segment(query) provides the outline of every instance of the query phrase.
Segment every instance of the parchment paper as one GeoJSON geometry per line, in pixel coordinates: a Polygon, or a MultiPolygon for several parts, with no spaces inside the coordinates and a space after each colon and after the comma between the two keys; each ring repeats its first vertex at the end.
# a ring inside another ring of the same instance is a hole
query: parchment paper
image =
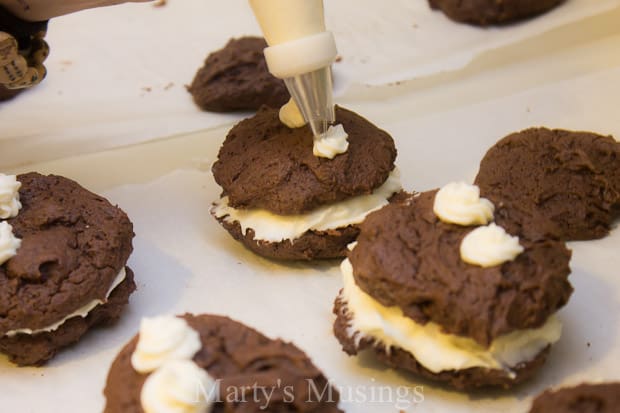
{"type": "MultiPolygon", "coordinates": [[[[227,115],[200,112],[185,89],[208,53],[223,46],[230,37],[261,33],[245,0],[169,0],[165,7],[155,7],[151,4],[132,4],[84,12],[55,19],[50,24],[48,39],[53,51],[47,62],[49,77],[44,83],[7,104],[0,105],[0,165],[15,165],[112,148],[232,123],[247,114],[227,115]]],[[[608,11],[620,5],[620,0],[570,0],[552,12],[524,23],[505,27],[484,29],[453,23],[440,13],[431,11],[426,0],[325,0],[327,25],[335,33],[342,61],[335,65],[337,99],[347,100],[349,90],[370,85],[379,85],[461,69],[483,52],[501,48],[608,11]]]]}
{"type": "MultiPolygon", "coordinates": [[[[620,379],[620,281],[618,277],[620,228],[603,240],[569,244],[573,251],[571,280],[576,290],[560,317],[564,324],[563,339],[553,348],[546,366],[534,380],[510,393],[484,393],[473,396],[456,393],[380,366],[367,357],[351,358],[342,352],[331,332],[333,301],[341,285],[337,261],[316,265],[282,265],[258,258],[234,241],[208,214],[209,205],[220,193],[208,170],[226,133],[225,127],[165,141],[33,165],[19,169],[63,174],[102,194],[125,209],[135,224],[135,249],[129,263],[135,272],[139,289],[131,298],[128,310],[116,326],[91,332],[77,345],[63,352],[45,368],[18,369],[0,358],[0,382],[2,411],[83,413],[101,411],[103,404],[102,390],[109,365],[123,344],[137,331],[140,317],[164,313],[207,312],[229,315],[271,336],[295,341],[344,392],[343,409],[349,413],[423,412],[440,413],[527,413],[531,397],[547,387],[588,381],[620,379]],[[383,391],[382,403],[359,402],[358,389],[369,400],[374,392],[383,391]]],[[[429,114],[410,115],[418,101],[406,97],[351,107],[394,135],[399,152],[398,162],[406,189],[427,190],[453,180],[472,179],[484,151],[508,132],[535,125],[593,130],[620,136],[620,122],[614,102],[620,93],[620,65],[537,87],[499,99],[490,99],[429,114]]],[[[578,55],[588,58],[592,55],[579,51],[578,55]]]]}

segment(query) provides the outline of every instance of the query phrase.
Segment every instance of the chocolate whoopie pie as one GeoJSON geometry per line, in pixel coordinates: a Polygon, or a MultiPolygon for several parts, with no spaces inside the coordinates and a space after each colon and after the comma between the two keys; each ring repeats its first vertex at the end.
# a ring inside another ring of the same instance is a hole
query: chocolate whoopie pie
{"type": "Polygon", "coordinates": [[[481,162],[479,171],[475,181],[483,195],[515,218],[509,225],[519,226],[528,231],[540,231],[541,223],[549,234],[563,240],[586,240],[600,238],[608,234],[613,221],[620,216],[620,144],[612,137],[586,132],[533,128],[509,135],[490,148],[481,162]],[[534,215],[540,217],[533,220],[534,215]]]}
{"type": "MultiPolygon", "coordinates": [[[[392,367],[410,371],[424,378],[466,390],[484,387],[511,387],[531,377],[544,363],[551,344],[559,339],[562,326],[554,315],[569,299],[573,289],[568,281],[570,253],[562,242],[548,239],[519,238],[514,258],[484,266],[466,262],[463,253],[466,240],[481,229],[497,230],[503,223],[502,217],[495,216],[495,222],[487,226],[448,223],[439,218],[434,210],[437,190],[414,195],[370,214],[360,226],[360,234],[355,245],[342,265],[344,287],[336,300],[334,332],[346,353],[354,355],[366,349],[373,351],[379,360],[392,367]]],[[[500,243],[495,237],[479,248],[483,258],[489,254],[486,249],[500,243]]],[[[516,240],[504,232],[511,243],[516,240]]]]}
{"type": "Polygon", "coordinates": [[[615,383],[591,384],[582,384],[575,387],[559,389],[555,391],[549,390],[540,395],[534,400],[530,413],[620,413],[620,383],[615,383]]]}
{"type": "Polygon", "coordinates": [[[377,209],[386,204],[388,199],[402,189],[394,165],[396,149],[391,136],[357,114],[336,106],[337,123],[342,124],[348,135],[348,150],[332,159],[318,157],[313,154],[313,137],[309,126],[292,129],[280,122],[277,109],[262,107],[255,116],[238,123],[229,133],[212,168],[215,180],[222,188],[222,198],[211,212],[233,237],[257,254],[276,259],[303,260],[344,257],[347,244],[355,240],[359,230],[355,224],[349,225],[347,219],[353,215],[360,223],[371,208],[377,209]]]}
{"type": "Polygon", "coordinates": [[[331,413],[342,412],[338,409],[339,393],[312,363],[305,353],[292,344],[279,340],[270,339],[253,329],[223,316],[186,314],[181,317],[161,317],[143,322],[140,333],[123,348],[110,368],[104,393],[106,400],[105,413],[140,413],[152,411],[172,411],[167,409],[149,410],[147,406],[173,404],[177,410],[190,413],[251,412],[300,412],[331,413]],[[193,372],[191,368],[179,368],[178,360],[194,366],[193,372]],[[200,394],[195,395],[197,380],[201,381],[200,394]],[[163,375],[169,378],[162,386],[157,385],[163,375]],[[169,337],[168,331],[174,331],[173,336],[169,337]],[[189,397],[181,397],[186,391],[189,397]],[[166,371],[174,373],[165,375],[166,371]]]}
{"type": "Polygon", "coordinates": [[[54,175],[44,176],[37,173],[17,175],[19,198],[14,203],[22,203],[16,216],[4,220],[12,229],[16,254],[0,265],[0,352],[5,353],[11,361],[21,366],[42,364],[54,356],[59,349],[74,343],[93,326],[114,322],[119,317],[135,287],[132,271],[125,266],[132,249],[132,224],[125,213],[101,197],[88,191],[72,180],[54,175]]]}
{"type": "Polygon", "coordinates": [[[231,39],[224,48],[210,54],[205,61],[204,66],[199,69],[188,89],[197,105],[204,110],[216,112],[228,112],[246,110],[256,110],[263,105],[279,108],[289,100],[290,96],[283,81],[272,76],[268,71],[263,51],[267,46],[266,41],[259,37],[243,37],[236,39],[231,39]]]}
{"type": "Polygon", "coordinates": [[[506,24],[538,15],[550,10],[564,2],[564,0],[428,0],[431,8],[440,10],[447,16],[454,21],[483,26],[498,24],[506,24]]]}

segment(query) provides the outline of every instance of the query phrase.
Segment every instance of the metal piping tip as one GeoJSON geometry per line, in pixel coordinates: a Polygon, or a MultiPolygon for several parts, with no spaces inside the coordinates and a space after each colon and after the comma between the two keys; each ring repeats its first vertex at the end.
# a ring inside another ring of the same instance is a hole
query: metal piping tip
{"type": "Polygon", "coordinates": [[[313,134],[315,138],[322,138],[326,134],[328,129],[335,121],[335,113],[333,101],[332,86],[332,77],[331,68],[330,66],[308,73],[285,79],[285,83],[289,92],[295,101],[303,116],[310,126],[313,134]]]}

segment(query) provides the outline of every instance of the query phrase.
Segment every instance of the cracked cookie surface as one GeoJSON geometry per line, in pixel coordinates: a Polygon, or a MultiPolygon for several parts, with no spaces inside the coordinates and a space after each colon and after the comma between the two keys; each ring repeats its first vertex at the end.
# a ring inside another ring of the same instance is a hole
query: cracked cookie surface
{"type": "Polygon", "coordinates": [[[524,231],[534,232],[544,226],[548,235],[564,240],[586,240],[600,238],[608,234],[614,220],[620,217],[620,144],[612,137],[592,133],[542,128],[531,128],[507,136],[490,148],[482,160],[475,182],[480,188],[481,194],[513,217],[507,225],[521,227],[524,231]]]}
{"type": "Polygon", "coordinates": [[[391,136],[362,117],[341,107],[336,107],[336,123],[342,124],[348,135],[349,146],[347,152],[330,159],[313,156],[313,136],[309,127],[290,129],[279,121],[277,109],[262,107],[256,115],[237,124],[229,133],[219,152],[218,158],[212,169],[215,180],[223,189],[223,195],[229,196],[229,205],[235,208],[262,208],[279,215],[291,215],[307,212],[319,206],[337,202],[359,195],[369,194],[384,183],[393,169],[397,151],[391,136]]]}

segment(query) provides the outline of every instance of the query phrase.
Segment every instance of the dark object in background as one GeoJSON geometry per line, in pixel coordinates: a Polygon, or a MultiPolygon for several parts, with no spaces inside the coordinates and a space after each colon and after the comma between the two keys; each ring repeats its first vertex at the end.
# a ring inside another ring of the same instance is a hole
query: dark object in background
{"type": "Polygon", "coordinates": [[[268,71],[263,51],[267,46],[266,40],[259,37],[244,37],[237,39],[231,39],[224,48],[210,54],[205,61],[204,66],[198,70],[188,90],[192,95],[196,104],[203,110],[217,112],[228,112],[248,110],[257,110],[263,105],[278,108],[285,104],[290,97],[283,81],[272,76],[268,71]]]}
{"type": "Polygon", "coordinates": [[[567,413],[616,413],[620,412],[620,383],[608,383],[604,384],[582,384],[578,386],[570,388],[566,388],[554,391],[549,390],[540,395],[535,399],[530,413],[552,413],[556,412],[567,413]]]}
{"type": "Polygon", "coordinates": [[[451,19],[458,22],[481,26],[496,25],[511,23],[538,15],[548,11],[564,2],[564,0],[428,0],[431,8],[440,10],[451,19]]]}
{"type": "Polygon", "coordinates": [[[0,102],[8,101],[9,100],[13,98],[17,95],[23,90],[21,89],[8,89],[0,84],[0,102]]]}

